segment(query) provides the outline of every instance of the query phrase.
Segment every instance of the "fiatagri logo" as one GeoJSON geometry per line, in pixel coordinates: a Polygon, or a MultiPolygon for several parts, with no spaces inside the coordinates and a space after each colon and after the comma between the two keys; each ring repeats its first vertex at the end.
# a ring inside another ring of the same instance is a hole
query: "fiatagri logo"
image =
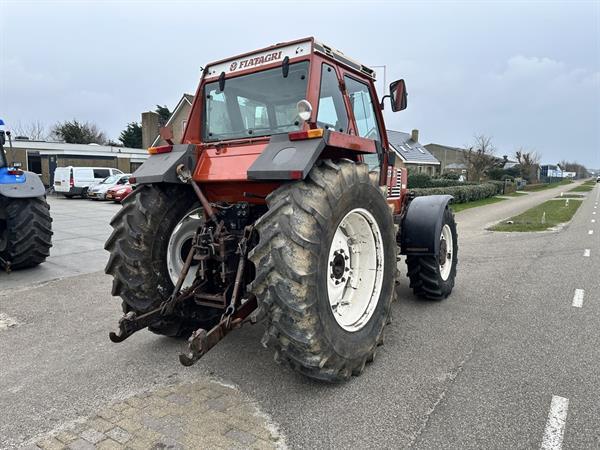
{"type": "Polygon", "coordinates": [[[236,61],[232,62],[230,66],[230,71],[240,70],[251,67],[260,65],[274,61],[280,60],[282,56],[282,51],[279,51],[268,54],[252,58],[245,59],[238,62],[236,61]]]}

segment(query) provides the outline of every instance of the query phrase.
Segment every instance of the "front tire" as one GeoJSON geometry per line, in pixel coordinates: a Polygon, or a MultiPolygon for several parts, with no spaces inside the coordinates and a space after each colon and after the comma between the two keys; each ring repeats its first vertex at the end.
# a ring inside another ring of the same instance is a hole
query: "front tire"
{"type": "Polygon", "coordinates": [[[267,314],[267,327],[263,343],[274,348],[276,360],[289,363],[291,367],[309,377],[330,382],[342,381],[361,373],[366,363],[373,360],[377,346],[383,342],[383,330],[389,319],[396,269],[396,246],[393,220],[385,198],[375,180],[369,177],[368,166],[345,160],[337,162],[324,161],[312,169],[306,180],[283,185],[267,197],[269,211],[256,222],[259,242],[249,255],[256,268],[256,277],[248,289],[256,295],[260,306],[267,314]]]}
{"type": "Polygon", "coordinates": [[[50,208],[44,197],[18,199],[14,198],[4,199],[5,209],[5,224],[4,239],[0,238],[0,255],[4,259],[11,262],[11,269],[22,269],[36,266],[44,262],[49,255],[52,246],[51,239],[53,233],[51,227],[52,219],[49,212],[50,208]]]}
{"type": "Polygon", "coordinates": [[[450,208],[446,207],[443,214],[442,227],[440,235],[440,256],[407,256],[406,261],[410,286],[416,296],[430,300],[442,300],[447,298],[454,287],[458,260],[458,239],[455,218],[450,208]]]}
{"type": "MultiPolygon", "coordinates": [[[[157,307],[171,295],[174,285],[168,267],[168,246],[171,235],[178,222],[190,211],[198,207],[197,200],[191,190],[177,186],[143,185],[122,201],[122,207],[110,222],[114,230],[104,246],[111,253],[104,272],[113,276],[112,296],[121,296],[123,312],[135,311],[138,315],[149,311],[157,307]]],[[[174,317],[162,320],[149,327],[150,331],[172,337],[188,335],[197,328],[201,327],[209,329],[220,316],[209,308],[198,307],[191,311],[186,311],[185,317],[174,317]]]]}

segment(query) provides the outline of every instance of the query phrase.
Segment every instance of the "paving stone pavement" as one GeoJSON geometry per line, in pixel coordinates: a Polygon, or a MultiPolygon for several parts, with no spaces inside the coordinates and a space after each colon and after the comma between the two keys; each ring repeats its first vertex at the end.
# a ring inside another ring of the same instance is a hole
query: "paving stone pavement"
{"type": "Polygon", "coordinates": [[[234,388],[207,379],[203,381],[168,386],[155,391],[138,394],[108,406],[89,418],[69,423],[38,438],[23,448],[51,450],[124,449],[128,450],[191,449],[286,449],[285,441],[275,426],[256,407],[253,401],[234,388]]]}

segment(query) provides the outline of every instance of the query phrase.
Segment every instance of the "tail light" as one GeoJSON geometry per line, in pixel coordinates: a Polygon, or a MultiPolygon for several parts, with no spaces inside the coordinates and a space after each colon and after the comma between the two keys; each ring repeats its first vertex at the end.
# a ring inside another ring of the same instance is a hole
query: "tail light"
{"type": "Polygon", "coordinates": [[[9,169],[7,172],[8,175],[15,175],[19,176],[24,174],[24,172],[22,170],[18,169],[14,168],[16,169],[9,169]]]}
{"type": "Polygon", "coordinates": [[[73,173],[71,170],[70,178],[70,182],[69,180],[70,186],[70,187],[74,187],[74,180],[73,173]]]}
{"type": "Polygon", "coordinates": [[[172,145],[167,145],[165,146],[153,147],[149,147],[148,149],[148,153],[151,154],[157,154],[168,153],[172,151],[173,147],[172,145]]]}
{"type": "Polygon", "coordinates": [[[288,135],[289,140],[292,141],[310,139],[323,137],[324,131],[322,128],[317,128],[309,130],[305,131],[301,131],[291,132],[288,135]]]}

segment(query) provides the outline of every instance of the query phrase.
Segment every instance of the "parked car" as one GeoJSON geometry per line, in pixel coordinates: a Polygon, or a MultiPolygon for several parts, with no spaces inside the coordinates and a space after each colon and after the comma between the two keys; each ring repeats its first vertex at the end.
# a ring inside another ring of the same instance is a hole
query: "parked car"
{"type": "Polygon", "coordinates": [[[107,190],[105,198],[108,200],[112,200],[115,202],[122,202],[128,195],[132,193],[135,187],[128,182],[126,184],[113,187],[107,190]]]}
{"type": "Polygon", "coordinates": [[[125,185],[128,181],[131,174],[119,174],[117,175],[112,175],[106,178],[99,183],[94,185],[90,187],[87,194],[88,198],[96,200],[105,200],[107,191],[112,188],[125,185]]]}
{"type": "Polygon", "coordinates": [[[90,186],[100,182],[106,178],[115,175],[120,175],[124,172],[114,168],[88,167],[78,167],[69,166],[65,167],[56,167],[54,174],[54,190],[68,198],[76,196],[86,197],[90,186]]]}
{"type": "Polygon", "coordinates": [[[598,176],[596,180],[597,183],[600,183],[600,176],[598,176]]]}

